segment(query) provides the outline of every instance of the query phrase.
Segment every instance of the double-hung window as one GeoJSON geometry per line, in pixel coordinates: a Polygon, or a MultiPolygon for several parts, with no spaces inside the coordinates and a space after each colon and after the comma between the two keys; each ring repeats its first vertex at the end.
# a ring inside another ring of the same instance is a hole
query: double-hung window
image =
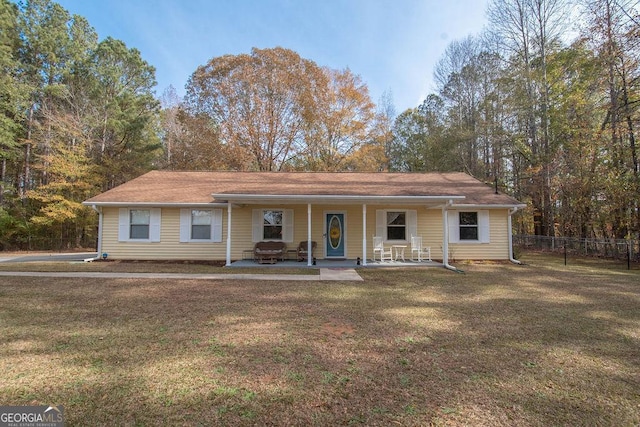
{"type": "Polygon", "coordinates": [[[191,240],[211,240],[212,211],[211,210],[191,210],[191,240]]]}
{"type": "Polygon", "coordinates": [[[293,210],[289,209],[276,209],[254,209],[252,221],[252,238],[253,242],[267,241],[271,240],[276,241],[293,242],[293,210]]]}
{"type": "Polygon", "coordinates": [[[119,220],[118,241],[123,242],[131,241],[132,242],[160,242],[161,228],[161,208],[142,208],[119,208],[119,220]]]}
{"type": "Polygon", "coordinates": [[[479,233],[478,212],[459,212],[459,240],[466,240],[477,241],[479,238],[479,233]]]}
{"type": "Polygon", "coordinates": [[[218,242],[222,241],[222,209],[192,209],[184,208],[180,210],[180,242],[185,243],[197,243],[218,242]]]}
{"type": "Polygon", "coordinates": [[[406,212],[388,211],[387,214],[386,227],[387,229],[386,240],[407,240],[407,231],[406,233],[407,223],[406,212]]]}
{"type": "Polygon", "coordinates": [[[263,240],[283,240],[283,210],[263,210],[263,240]]]}
{"type": "Polygon", "coordinates": [[[397,243],[410,241],[411,236],[417,236],[417,210],[376,210],[376,236],[382,237],[384,241],[399,242],[397,243]]]}
{"type": "Polygon", "coordinates": [[[149,239],[150,217],[150,211],[147,209],[133,209],[129,211],[130,215],[130,228],[129,239],[149,239]]]}
{"type": "Polygon", "coordinates": [[[454,243],[465,243],[469,244],[480,243],[490,243],[490,216],[488,210],[470,211],[458,211],[453,210],[448,211],[449,233],[449,242],[454,243]]]}

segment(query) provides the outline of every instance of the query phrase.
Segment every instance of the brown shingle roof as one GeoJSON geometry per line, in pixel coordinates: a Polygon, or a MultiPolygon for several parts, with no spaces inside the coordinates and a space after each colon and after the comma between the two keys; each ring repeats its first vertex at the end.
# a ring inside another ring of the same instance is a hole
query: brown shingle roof
{"type": "Polygon", "coordinates": [[[466,196],[461,200],[456,200],[456,204],[521,205],[516,199],[502,194],[494,194],[493,188],[463,173],[355,173],[341,172],[337,173],[317,172],[237,172],[231,171],[213,172],[159,171],[152,171],[90,199],[85,204],[132,203],[148,203],[169,204],[208,203],[216,201],[224,201],[223,195],[246,195],[327,196],[331,195],[373,197],[385,196],[408,197],[441,196],[466,196]],[[223,200],[214,200],[212,194],[218,195],[223,200]]]}

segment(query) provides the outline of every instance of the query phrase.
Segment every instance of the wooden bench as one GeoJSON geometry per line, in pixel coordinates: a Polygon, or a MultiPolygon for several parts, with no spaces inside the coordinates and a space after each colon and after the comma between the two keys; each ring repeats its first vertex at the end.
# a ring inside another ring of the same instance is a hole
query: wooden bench
{"type": "Polygon", "coordinates": [[[268,263],[273,264],[280,260],[284,260],[286,253],[286,243],[279,241],[266,241],[262,242],[258,242],[255,244],[253,252],[254,256],[254,260],[262,264],[268,263]]]}

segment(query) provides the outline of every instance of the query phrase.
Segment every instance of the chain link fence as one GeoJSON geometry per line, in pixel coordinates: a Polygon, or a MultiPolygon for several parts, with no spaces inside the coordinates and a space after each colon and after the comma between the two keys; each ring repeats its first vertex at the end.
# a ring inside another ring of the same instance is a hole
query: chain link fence
{"type": "Polygon", "coordinates": [[[573,256],[581,256],[614,259],[623,261],[640,262],[640,241],[631,239],[597,239],[558,237],[541,236],[531,235],[515,235],[513,238],[514,247],[523,250],[530,250],[545,251],[569,254],[573,256]]]}

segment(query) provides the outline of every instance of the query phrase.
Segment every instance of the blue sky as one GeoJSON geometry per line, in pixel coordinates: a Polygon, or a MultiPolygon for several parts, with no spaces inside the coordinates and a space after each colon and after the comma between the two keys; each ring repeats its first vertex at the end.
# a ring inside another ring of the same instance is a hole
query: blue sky
{"type": "Polygon", "coordinates": [[[183,95],[186,82],[195,69],[212,58],[226,54],[249,53],[252,47],[265,48],[279,46],[290,49],[322,66],[338,69],[348,68],[368,85],[372,101],[377,104],[384,92],[391,92],[397,113],[418,105],[427,93],[433,92],[433,69],[449,43],[480,32],[486,23],[485,11],[488,0],[314,0],[102,0],[56,0],[71,13],[84,16],[96,30],[101,40],[110,36],[138,49],[145,60],[156,68],[157,94],[161,94],[170,84],[175,87],[179,95],[183,95]]]}

